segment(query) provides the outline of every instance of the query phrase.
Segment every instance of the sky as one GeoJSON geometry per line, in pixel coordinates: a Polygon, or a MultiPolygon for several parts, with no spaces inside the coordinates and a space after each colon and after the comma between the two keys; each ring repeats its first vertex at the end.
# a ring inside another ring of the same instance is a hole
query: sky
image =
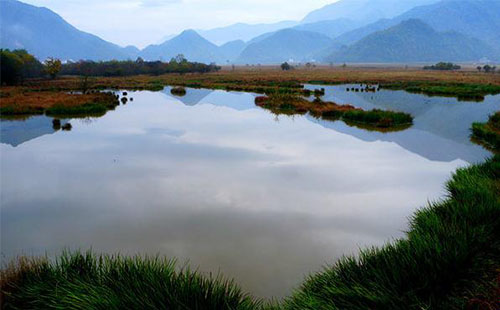
{"type": "Polygon", "coordinates": [[[33,5],[47,7],[63,17],[68,22],[79,29],[99,36],[104,39],[123,46],[132,45],[142,48],[149,44],[158,43],[167,35],[176,34],[186,29],[209,29],[241,22],[246,23],[270,23],[285,20],[301,20],[308,12],[338,0],[20,0],[33,5]]]}

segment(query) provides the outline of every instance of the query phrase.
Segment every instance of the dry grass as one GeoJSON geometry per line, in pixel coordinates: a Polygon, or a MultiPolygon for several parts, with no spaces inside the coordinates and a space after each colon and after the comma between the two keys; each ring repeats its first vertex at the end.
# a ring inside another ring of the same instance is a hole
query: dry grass
{"type": "Polygon", "coordinates": [[[24,275],[29,272],[32,272],[41,268],[48,261],[44,258],[38,257],[31,257],[21,256],[16,259],[11,261],[0,269],[0,308],[4,310],[4,304],[6,299],[12,291],[16,289],[16,286],[21,283],[24,275]]]}
{"type": "MultiPolygon", "coordinates": [[[[108,77],[95,78],[91,82],[93,88],[149,89],[156,85],[176,85],[189,86],[188,84],[214,85],[227,84],[252,85],[275,85],[287,82],[307,83],[317,81],[334,84],[351,83],[378,83],[411,82],[453,83],[466,84],[500,85],[500,74],[490,74],[467,71],[454,71],[450,72],[421,70],[415,69],[359,67],[360,68],[338,68],[320,67],[312,69],[300,69],[288,71],[282,71],[276,67],[241,67],[233,71],[227,69],[215,73],[195,74],[169,74],[158,76],[108,77]]],[[[78,77],[63,77],[56,80],[30,80],[26,85],[31,88],[40,89],[79,89],[81,81],[78,77]]]]}
{"type": "Polygon", "coordinates": [[[63,91],[33,91],[24,87],[6,87],[1,90],[2,96],[0,96],[0,110],[3,116],[27,114],[42,114],[51,109],[56,107],[60,109],[69,109],[89,104],[109,102],[111,99],[109,94],[100,93],[76,94],[63,91]]]}

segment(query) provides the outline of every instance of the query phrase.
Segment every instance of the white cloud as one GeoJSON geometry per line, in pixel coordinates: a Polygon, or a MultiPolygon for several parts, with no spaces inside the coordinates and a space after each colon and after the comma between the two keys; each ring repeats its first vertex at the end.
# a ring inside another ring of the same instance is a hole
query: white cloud
{"type": "Polygon", "coordinates": [[[157,42],[166,35],[177,33],[185,29],[209,29],[232,24],[238,22],[252,23],[273,22],[284,20],[300,20],[310,11],[336,1],[337,0],[310,0],[306,1],[288,0],[105,0],[21,0],[27,3],[50,8],[76,27],[80,29],[97,35],[105,39],[123,46],[132,44],[140,47],[157,42]]]}

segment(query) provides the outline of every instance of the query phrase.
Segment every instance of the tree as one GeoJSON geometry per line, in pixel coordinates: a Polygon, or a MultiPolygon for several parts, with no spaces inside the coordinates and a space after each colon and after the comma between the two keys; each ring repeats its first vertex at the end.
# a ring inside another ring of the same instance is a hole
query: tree
{"type": "Polygon", "coordinates": [[[281,64],[281,68],[283,71],[287,71],[291,69],[291,66],[286,62],[285,62],[281,64]]]}
{"type": "Polygon", "coordinates": [[[1,57],[0,63],[1,65],[1,83],[3,84],[14,85],[23,82],[25,78],[33,78],[42,76],[43,68],[42,64],[32,55],[25,50],[12,50],[14,51],[0,49],[1,57]]]}
{"type": "Polygon", "coordinates": [[[476,70],[477,69],[480,73],[482,71],[482,67],[481,66],[477,66],[476,70]]]}
{"type": "Polygon", "coordinates": [[[485,65],[483,68],[484,72],[489,73],[491,70],[493,68],[489,65],[485,65]]]}
{"type": "Polygon", "coordinates": [[[62,64],[60,60],[55,58],[49,57],[45,62],[45,69],[46,71],[52,79],[55,79],[58,74],[61,70],[62,64]]]}

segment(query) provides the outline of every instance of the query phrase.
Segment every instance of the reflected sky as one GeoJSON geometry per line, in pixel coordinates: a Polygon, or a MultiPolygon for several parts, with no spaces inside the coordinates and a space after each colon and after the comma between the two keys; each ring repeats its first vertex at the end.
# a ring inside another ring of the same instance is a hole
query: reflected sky
{"type": "MultiPolygon", "coordinates": [[[[311,272],[317,271],[341,256],[356,253],[360,247],[379,245],[401,236],[407,227],[407,218],[415,209],[443,196],[444,183],[456,168],[485,158],[490,154],[447,129],[437,130],[449,121],[432,115],[436,106],[450,103],[424,103],[414,98],[415,105],[425,105],[429,111],[415,109],[415,126],[404,132],[383,134],[350,127],[341,122],[323,122],[307,116],[278,117],[253,105],[253,94],[188,89],[186,97],[171,96],[168,88],[163,92],[128,92],[135,100],[99,118],[90,120],[71,120],[72,131],[54,131],[14,143],[9,134],[24,132],[20,127],[34,120],[52,126],[50,119],[32,118],[26,122],[2,123],[1,168],[1,249],[6,258],[21,254],[55,254],[65,247],[86,249],[91,247],[98,252],[133,254],[140,253],[159,254],[175,257],[207,272],[221,272],[241,284],[245,290],[261,297],[281,297],[287,295],[311,272]]],[[[499,110],[498,96],[496,101],[481,103],[452,103],[450,107],[472,110],[479,107],[483,112],[473,116],[485,120],[490,110],[499,110]]],[[[377,92],[377,101],[358,95],[359,99],[345,98],[350,103],[390,108],[394,98],[377,92]]],[[[462,111],[450,126],[466,127],[472,112],[462,111]]],[[[326,96],[342,96],[334,87],[328,90],[326,96]]],[[[413,108],[409,101],[402,109],[413,108]]],[[[456,112],[446,107],[448,115],[456,112]]]]}

